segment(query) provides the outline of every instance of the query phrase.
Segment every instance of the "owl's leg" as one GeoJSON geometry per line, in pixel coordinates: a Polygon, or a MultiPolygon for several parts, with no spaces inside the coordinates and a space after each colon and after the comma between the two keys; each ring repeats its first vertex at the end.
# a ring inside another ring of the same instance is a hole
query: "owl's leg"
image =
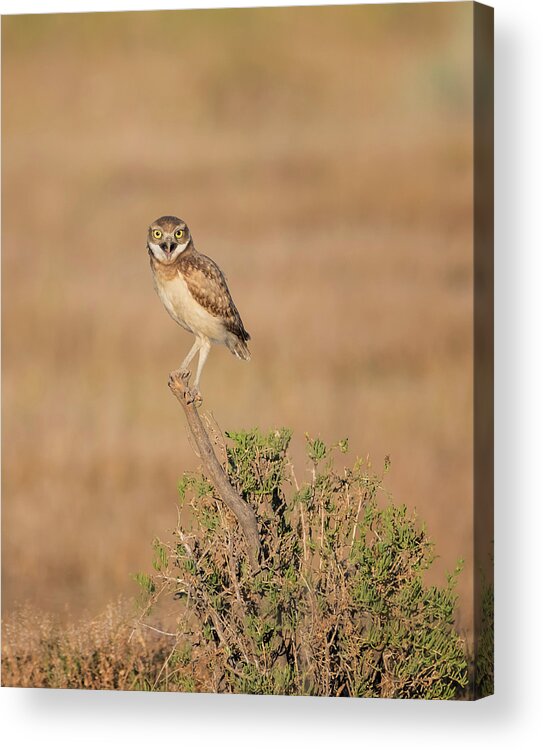
{"type": "Polygon", "coordinates": [[[199,382],[203,367],[208,356],[211,346],[211,342],[206,338],[201,340],[200,345],[199,358],[198,365],[194,382],[195,391],[199,391],[199,382]]]}
{"type": "Polygon", "coordinates": [[[180,370],[181,373],[188,373],[188,367],[190,363],[198,351],[199,351],[202,344],[201,340],[197,337],[194,343],[188,354],[181,365],[180,370]]]}

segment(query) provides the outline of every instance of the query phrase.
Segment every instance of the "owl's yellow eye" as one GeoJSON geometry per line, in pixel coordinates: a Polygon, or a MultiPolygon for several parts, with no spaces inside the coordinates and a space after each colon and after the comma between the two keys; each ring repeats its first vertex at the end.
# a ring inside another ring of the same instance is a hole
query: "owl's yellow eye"
{"type": "Polygon", "coordinates": [[[181,239],[183,235],[183,231],[182,229],[178,229],[177,231],[176,229],[175,235],[174,235],[177,240],[181,239]]]}
{"type": "Polygon", "coordinates": [[[161,239],[162,235],[162,231],[158,229],[154,229],[152,232],[152,234],[153,238],[157,240],[161,239]]]}

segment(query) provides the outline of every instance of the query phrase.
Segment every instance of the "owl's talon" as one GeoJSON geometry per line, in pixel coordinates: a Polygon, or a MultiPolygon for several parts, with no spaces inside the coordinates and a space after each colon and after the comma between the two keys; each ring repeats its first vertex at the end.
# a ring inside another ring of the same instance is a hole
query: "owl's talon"
{"type": "Polygon", "coordinates": [[[168,385],[171,389],[175,386],[177,377],[177,372],[175,371],[171,371],[168,377],[168,385]]]}
{"type": "Polygon", "coordinates": [[[191,388],[185,379],[182,384],[184,385],[183,392],[183,396],[186,404],[190,404],[194,403],[198,407],[202,402],[202,396],[200,392],[197,388],[191,388]]]}

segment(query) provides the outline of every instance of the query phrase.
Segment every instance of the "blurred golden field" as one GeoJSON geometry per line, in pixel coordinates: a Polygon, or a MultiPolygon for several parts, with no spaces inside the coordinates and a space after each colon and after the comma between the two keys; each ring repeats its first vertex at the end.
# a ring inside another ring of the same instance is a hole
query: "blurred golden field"
{"type": "Polygon", "coordinates": [[[2,262],[3,490],[3,613],[8,617],[22,603],[52,614],[98,612],[111,601],[136,590],[130,574],[150,567],[152,539],[176,525],[177,479],[199,463],[189,444],[182,411],[166,387],[168,372],[180,364],[193,340],[168,317],[153,290],[145,244],[148,223],[163,214],[180,215],[190,225],[197,249],[213,257],[224,270],[251,339],[252,362],[240,363],[225,349],[213,349],[201,379],[205,405],[224,429],[287,426],[294,430],[293,452],[302,462],[305,431],[331,442],[348,436],[351,457],[369,454],[377,468],[388,453],[393,464],[386,482],[396,501],[416,508],[437,545],[436,576],[453,569],[459,556],[467,561],[460,582],[462,627],[470,629],[471,606],[473,477],[472,454],[472,4],[446,4],[90,14],[5,17],[2,24],[3,104],[2,262]]]}

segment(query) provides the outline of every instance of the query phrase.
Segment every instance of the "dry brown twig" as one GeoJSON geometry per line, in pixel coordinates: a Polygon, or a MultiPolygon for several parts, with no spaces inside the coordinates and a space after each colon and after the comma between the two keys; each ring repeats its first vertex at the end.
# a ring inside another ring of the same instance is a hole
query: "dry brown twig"
{"type": "Polygon", "coordinates": [[[189,374],[178,371],[174,371],[169,375],[168,386],[183,408],[193,438],[207,475],[211,481],[219,497],[232,512],[235,516],[243,532],[247,544],[249,561],[255,574],[260,568],[259,562],[260,552],[260,541],[255,513],[252,509],[238,494],[231,485],[225,472],[217,458],[212,445],[197,408],[194,394],[188,383],[189,374]]]}

